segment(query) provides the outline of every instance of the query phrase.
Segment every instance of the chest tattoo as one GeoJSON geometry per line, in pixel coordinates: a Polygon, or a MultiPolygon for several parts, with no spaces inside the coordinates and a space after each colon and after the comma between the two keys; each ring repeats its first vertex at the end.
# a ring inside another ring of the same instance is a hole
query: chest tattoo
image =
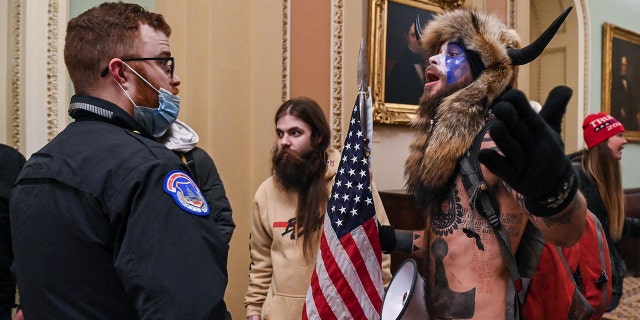
{"type": "Polygon", "coordinates": [[[436,213],[432,221],[434,233],[439,236],[445,236],[451,234],[456,230],[460,229],[460,225],[462,224],[462,218],[466,212],[461,203],[460,196],[457,190],[454,187],[448,198],[436,213]]]}
{"type": "Polygon", "coordinates": [[[476,247],[477,245],[478,249],[484,251],[484,246],[482,242],[479,234],[473,230],[468,228],[463,228],[462,230],[468,238],[474,238],[476,242],[476,247]]]}
{"type": "Polygon", "coordinates": [[[430,307],[429,309],[433,317],[445,319],[461,319],[470,318],[474,315],[475,305],[476,287],[464,292],[459,292],[453,291],[450,287],[446,276],[447,272],[446,267],[443,261],[448,253],[448,243],[439,237],[431,245],[431,251],[434,257],[435,263],[435,271],[433,287],[427,289],[430,307]]]}

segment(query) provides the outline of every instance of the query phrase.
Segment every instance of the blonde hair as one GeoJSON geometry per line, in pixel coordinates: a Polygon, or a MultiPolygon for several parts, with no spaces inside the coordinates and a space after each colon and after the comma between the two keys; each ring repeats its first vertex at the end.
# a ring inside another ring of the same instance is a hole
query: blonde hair
{"type": "Polygon", "coordinates": [[[609,235],[614,242],[620,239],[623,231],[625,217],[624,210],[624,194],[622,186],[620,165],[619,160],[615,158],[606,143],[600,143],[595,146],[583,152],[582,162],[582,166],[589,179],[593,180],[597,185],[598,191],[608,214],[609,235]]]}

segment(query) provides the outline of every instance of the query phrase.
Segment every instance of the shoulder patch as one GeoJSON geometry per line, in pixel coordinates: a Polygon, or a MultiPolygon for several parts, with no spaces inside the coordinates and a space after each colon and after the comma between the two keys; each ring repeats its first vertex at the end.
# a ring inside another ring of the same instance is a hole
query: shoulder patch
{"type": "Polygon", "coordinates": [[[200,216],[209,216],[210,210],[206,201],[198,186],[186,172],[178,170],[170,171],[165,177],[163,190],[170,195],[178,206],[189,213],[200,216]]]}

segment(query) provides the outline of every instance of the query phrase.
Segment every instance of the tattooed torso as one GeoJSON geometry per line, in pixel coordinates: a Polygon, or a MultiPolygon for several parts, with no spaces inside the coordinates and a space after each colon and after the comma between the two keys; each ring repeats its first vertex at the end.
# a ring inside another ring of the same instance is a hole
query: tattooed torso
{"type": "MultiPolygon", "coordinates": [[[[436,212],[427,216],[428,221],[424,233],[423,242],[413,247],[422,245],[421,252],[426,251],[427,261],[427,269],[425,275],[425,300],[428,305],[429,319],[505,319],[506,295],[509,273],[499,246],[498,238],[487,219],[469,206],[469,197],[464,187],[460,174],[458,174],[445,200],[436,212]]],[[[580,193],[568,208],[551,217],[537,217],[525,211],[522,197],[482,165],[482,174],[490,189],[493,197],[499,205],[501,226],[509,237],[512,254],[516,251],[528,221],[532,223],[551,244],[569,247],[579,239],[585,221],[586,203],[580,193]]],[[[487,132],[480,148],[497,148],[487,132]]]]}
{"type": "MultiPolygon", "coordinates": [[[[426,245],[431,258],[428,262],[428,278],[426,282],[430,316],[434,319],[500,319],[505,317],[505,296],[509,275],[495,234],[487,220],[469,206],[469,198],[459,176],[448,197],[437,212],[430,217],[431,227],[426,230],[426,245]]],[[[494,196],[500,199],[501,214],[500,221],[509,235],[513,248],[517,246],[527,221],[527,215],[504,186],[499,183],[493,189],[494,196]]]]}

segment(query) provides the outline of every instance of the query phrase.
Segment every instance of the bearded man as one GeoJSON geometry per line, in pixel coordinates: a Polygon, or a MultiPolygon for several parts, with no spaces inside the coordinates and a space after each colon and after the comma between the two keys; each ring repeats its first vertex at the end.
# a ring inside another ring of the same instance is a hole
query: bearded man
{"type": "MultiPolygon", "coordinates": [[[[517,66],[528,63],[537,57],[552,38],[569,11],[565,11],[539,39],[526,48],[520,48],[518,35],[493,16],[467,9],[460,9],[436,16],[421,33],[421,45],[428,58],[424,91],[413,127],[419,132],[411,146],[405,169],[407,187],[427,217],[425,231],[395,231],[395,248],[385,250],[409,251],[426,257],[425,301],[430,319],[515,319],[519,317],[518,295],[521,283],[514,281],[508,256],[514,255],[529,220],[549,242],[566,248],[575,244],[582,235],[587,210],[584,198],[579,192],[577,178],[569,160],[564,153],[559,135],[532,109],[523,93],[514,89],[517,77],[517,66]],[[499,216],[491,221],[469,203],[477,198],[465,188],[459,163],[487,121],[495,117],[489,132],[484,135],[476,161],[480,162],[486,188],[477,192],[489,192],[497,204],[499,216]]],[[[571,94],[571,89],[564,87],[551,92],[544,108],[565,108],[571,94]]]]}
{"type": "MultiPolygon", "coordinates": [[[[330,192],[340,159],[340,153],[330,146],[330,129],[321,107],[312,99],[301,97],[285,101],[276,112],[275,120],[277,141],[272,154],[272,176],[266,179],[259,187],[255,194],[250,237],[250,281],[244,303],[247,310],[247,320],[263,319],[294,320],[300,319],[313,272],[322,231],[322,227],[330,192]]],[[[388,224],[388,219],[375,186],[372,182],[372,190],[377,218],[381,224],[388,224]]],[[[389,255],[383,255],[382,262],[383,280],[386,287],[391,278],[389,255]]]]}

